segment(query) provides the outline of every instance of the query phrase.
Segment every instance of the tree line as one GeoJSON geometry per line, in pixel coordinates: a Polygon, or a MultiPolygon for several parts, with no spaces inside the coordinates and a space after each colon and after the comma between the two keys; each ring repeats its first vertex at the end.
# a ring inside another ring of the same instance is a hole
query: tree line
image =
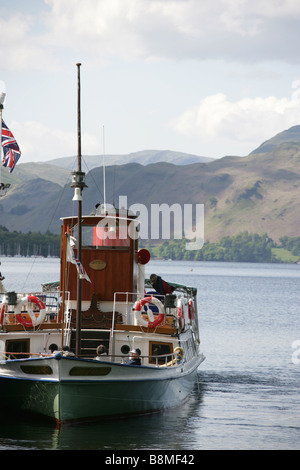
{"type": "Polygon", "coordinates": [[[190,251],[186,250],[186,239],[179,240],[165,241],[159,246],[154,248],[149,242],[144,244],[154,258],[159,258],[177,260],[212,261],[243,262],[255,262],[268,263],[281,261],[272,253],[272,248],[285,248],[293,254],[300,257],[300,237],[289,237],[285,236],[280,238],[278,243],[274,242],[267,234],[251,234],[245,231],[233,236],[225,236],[215,243],[205,242],[202,248],[196,251],[190,251]]]}
{"type": "MultiPolygon", "coordinates": [[[[213,243],[206,241],[200,250],[190,251],[186,249],[186,244],[189,241],[185,239],[175,240],[166,240],[159,245],[153,245],[150,240],[140,242],[140,246],[146,248],[150,251],[152,258],[179,260],[210,261],[255,262],[279,262],[272,252],[272,248],[283,248],[289,251],[292,255],[300,257],[300,237],[292,237],[284,236],[280,238],[278,243],[274,242],[266,233],[261,235],[248,233],[248,231],[244,231],[234,236],[224,236],[217,242],[213,243]]],[[[0,256],[41,256],[45,257],[50,256],[60,256],[60,235],[56,235],[49,232],[43,234],[35,232],[24,233],[15,231],[11,232],[5,227],[0,225],[0,256]]]]}
{"type": "Polygon", "coordinates": [[[296,256],[300,256],[300,237],[294,237],[282,236],[284,237],[280,237],[279,240],[281,247],[286,249],[291,252],[292,255],[296,256]]]}
{"type": "Polygon", "coordinates": [[[43,234],[35,232],[24,233],[15,231],[11,232],[5,227],[0,225],[0,256],[22,256],[26,257],[37,256],[41,256],[45,257],[50,256],[60,256],[60,236],[47,232],[43,234]]]}

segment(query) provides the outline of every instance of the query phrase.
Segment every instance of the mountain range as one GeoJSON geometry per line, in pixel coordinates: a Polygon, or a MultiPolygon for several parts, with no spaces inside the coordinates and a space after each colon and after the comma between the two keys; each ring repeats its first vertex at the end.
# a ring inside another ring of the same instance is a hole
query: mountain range
{"type": "MultiPolygon", "coordinates": [[[[88,187],[83,192],[83,215],[93,212],[96,203],[102,203],[104,199],[103,190],[103,160],[106,166],[105,181],[107,203],[118,203],[119,196],[127,196],[128,207],[137,203],[145,205],[150,210],[151,204],[204,204],[205,216],[205,241],[215,242],[225,235],[231,236],[246,230],[250,233],[266,234],[275,240],[284,235],[293,236],[300,236],[300,126],[295,126],[276,135],[256,148],[247,156],[227,156],[217,159],[211,159],[177,152],[148,150],[127,155],[104,156],[83,156],[83,169],[86,173],[86,183],[88,187]]],[[[71,171],[76,170],[77,157],[65,157],[42,163],[19,163],[12,174],[2,170],[2,182],[10,182],[11,186],[6,196],[0,199],[0,224],[11,231],[60,233],[60,217],[77,214],[76,204],[72,200],[74,192],[70,187],[71,171]]]]}

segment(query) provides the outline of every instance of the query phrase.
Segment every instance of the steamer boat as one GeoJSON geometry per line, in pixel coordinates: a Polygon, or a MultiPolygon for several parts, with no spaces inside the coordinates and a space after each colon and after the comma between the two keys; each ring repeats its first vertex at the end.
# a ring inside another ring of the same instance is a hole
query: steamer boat
{"type": "Polygon", "coordinates": [[[2,294],[0,316],[0,384],[2,401],[7,408],[49,418],[59,423],[115,417],[152,412],[180,405],[190,396],[197,379],[197,369],[204,359],[200,346],[197,306],[197,289],[192,287],[171,283],[173,294],[161,295],[154,291],[149,279],[145,279],[145,265],[151,260],[148,250],[138,248],[138,221],[136,215],[129,211],[100,205],[92,215],[82,215],[82,191],[85,185],[80,163],[81,152],[79,142],[78,169],[73,175],[74,199],[78,201],[78,215],[62,218],[60,280],[58,284],[49,284],[42,286],[41,292],[27,293],[6,292],[2,294]],[[139,356],[141,365],[135,365],[130,359],[135,349],[139,356]],[[104,355],[96,355],[98,345],[105,351],[104,355]]]}

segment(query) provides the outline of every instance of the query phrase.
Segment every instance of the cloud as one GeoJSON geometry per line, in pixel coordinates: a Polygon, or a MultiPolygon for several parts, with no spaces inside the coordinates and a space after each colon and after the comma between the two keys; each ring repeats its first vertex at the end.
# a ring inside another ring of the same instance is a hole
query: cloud
{"type": "Polygon", "coordinates": [[[173,58],[171,59],[192,58],[200,60],[211,58],[246,61],[258,61],[266,58],[299,61],[298,47],[300,36],[299,28],[300,6],[298,0],[215,0],[211,3],[197,0],[89,0],[79,0],[46,0],[51,9],[48,25],[52,37],[80,50],[88,47],[92,54],[117,55],[125,59],[173,58]]]}
{"type": "MultiPolygon", "coordinates": [[[[236,148],[250,148],[283,129],[300,122],[294,98],[277,98],[268,95],[280,93],[298,72],[300,32],[300,0],[215,0],[208,2],[196,0],[75,0],[29,0],[25,3],[20,0],[6,0],[0,3],[0,58],[2,77],[8,84],[8,97],[5,115],[7,120],[14,118],[23,154],[23,161],[41,160],[77,154],[77,139],[75,133],[69,133],[70,126],[74,125],[76,86],[74,66],[79,60],[84,64],[83,99],[85,114],[83,121],[89,132],[98,135],[100,122],[109,123],[119,137],[116,153],[130,152],[132,145],[143,148],[157,146],[164,148],[177,147],[185,151],[210,156],[220,156],[220,148],[239,154],[236,148]],[[133,141],[131,130],[137,127],[142,130],[133,141]],[[165,123],[172,115],[177,116],[166,130],[165,123]],[[155,118],[149,113],[155,104],[157,110],[155,118]],[[252,98],[238,99],[247,92],[252,94],[252,98]]],[[[95,136],[83,134],[84,154],[99,154],[99,143],[95,136]]]]}
{"type": "Polygon", "coordinates": [[[84,56],[92,62],[102,62],[105,58],[119,57],[125,60],[177,59],[190,58],[198,60],[215,59],[246,62],[258,62],[262,60],[280,60],[286,62],[299,62],[298,46],[300,38],[299,20],[300,16],[300,2],[296,0],[216,0],[209,2],[194,0],[84,0],[45,0],[41,8],[28,14],[12,12],[9,16],[9,10],[0,18],[1,40],[2,46],[0,56],[2,66],[19,69],[25,68],[29,65],[34,68],[45,68],[63,66],[66,58],[84,56]]]}
{"type": "Polygon", "coordinates": [[[98,53],[102,55],[116,55],[126,59],[173,58],[171,59],[192,58],[201,60],[209,58],[248,61],[258,61],[267,57],[271,58],[299,60],[298,56],[300,5],[298,0],[287,0],[278,2],[278,0],[215,0],[211,2],[200,2],[196,0],[86,0],[82,2],[78,0],[46,0],[51,9],[48,19],[48,27],[54,42],[61,41],[71,47],[88,50],[93,54],[98,53]]]}
{"type": "MultiPolygon", "coordinates": [[[[77,155],[77,133],[67,132],[48,127],[40,123],[32,121],[21,122],[14,121],[7,123],[19,145],[22,155],[19,163],[25,163],[33,161],[47,161],[56,158],[77,155]]],[[[84,149],[84,154],[95,154],[99,153],[99,142],[95,137],[86,133],[82,133],[82,145],[84,149]]]]}
{"type": "Polygon", "coordinates": [[[295,90],[290,98],[279,98],[271,96],[265,98],[259,97],[252,99],[247,97],[237,101],[230,101],[223,92],[208,96],[196,106],[192,106],[184,111],[170,123],[170,127],[175,131],[183,135],[197,140],[203,145],[208,145],[213,148],[216,141],[219,148],[222,141],[225,148],[236,148],[249,146],[249,151],[253,150],[252,146],[254,142],[260,143],[287,128],[299,124],[300,120],[300,80],[294,83],[295,90]]]}
{"type": "Polygon", "coordinates": [[[36,70],[36,69],[43,70],[53,68],[55,63],[57,66],[57,61],[49,46],[45,41],[43,35],[33,32],[33,26],[38,19],[30,15],[23,15],[20,13],[14,13],[12,16],[7,15],[0,16],[0,29],[1,33],[0,44],[0,60],[2,72],[4,69],[18,71],[27,69],[36,70]]]}

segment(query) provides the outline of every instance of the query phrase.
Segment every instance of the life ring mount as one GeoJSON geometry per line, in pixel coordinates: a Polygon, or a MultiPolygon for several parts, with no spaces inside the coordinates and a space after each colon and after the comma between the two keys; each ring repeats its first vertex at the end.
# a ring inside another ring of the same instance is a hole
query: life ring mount
{"type": "Polygon", "coordinates": [[[35,327],[39,325],[44,321],[46,314],[46,308],[43,302],[37,297],[32,295],[28,295],[20,299],[16,306],[15,313],[16,318],[19,323],[26,327],[35,327]],[[33,303],[38,307],[39,311],[38,317],[36,317],[33,311],[29,305],[33,303]],[[23,305],[27,308],[27,312],[30,318],[29,320],[23,317],[22,310],[23,305]]]}
{"type": "Polygon", "coordinates": [[[154,296],[147,296],[140,300],[141,301],[136,302],[134,310],[135,312],[138,323],[143,326],[149,328],[153,328],[157,326],[162,323],[165,317],[165,310],[163,304],[154,296]],[[154,315],[150,308],[148,309],[147,313],[148,317],[148,321],[142,317],[143,308],[146,303],[151,303],[155,305],[158,309],[159,313],[156,319],[154,319],[154,315]]]}

